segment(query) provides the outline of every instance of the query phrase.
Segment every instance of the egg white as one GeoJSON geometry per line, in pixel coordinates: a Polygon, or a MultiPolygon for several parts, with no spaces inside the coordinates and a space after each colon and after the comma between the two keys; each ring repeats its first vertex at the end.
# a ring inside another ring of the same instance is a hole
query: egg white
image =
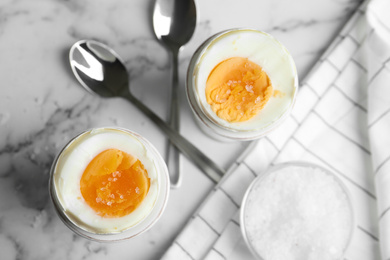
{"type": "Polygon", "coordinates": [[[196,65],[193,76],[193,84],[197,93],[198,99],[198,104],[209,119],[224,127],[236,130],[252,131],[265,128],[281,118],[292,106],[296,93],[298,84],[296,68],[291,56],[287,50],[276,39],[269,35],[259,31],[247,29],[236,29],[228,32],[219,36],[211,41],[200,56],[196,65]],[[205,92],[207,80],[212,70],[221,62],[232,57],[241,57],[246,58],[262,67],[269,77],[271,81],[274,91],[279,90],[283,95],[278,97],[272,96],[262,110],[256,115],[248,121],[231,123],[218,117],[207,102],[205,92]]]}
{"type": "Polygon", "coordinates": [[[65,213],[73,223],[83,229],[91,232],[100,234],[105,233],[115,233],[123,231],[135,225],[144,219],[151,211],[156,202],[157,196],[159,189],[159,177],[155,160],[142,142],[137,136],[118,129],[111,129],[103,128],[87,132],[79,136],[68,145],[59,157],[54,176],[54,181],[57,195],[65,213]],[[108,149],[118,149],[133,156],[141,161],[148,173],[150,180],[150,187],[148,193],[138,208],[126,216],[115,218],[105,218],[98,215],[85,201],[80,190],[80,180],[85,169],[92,159],[102,152],[108,149]]]}

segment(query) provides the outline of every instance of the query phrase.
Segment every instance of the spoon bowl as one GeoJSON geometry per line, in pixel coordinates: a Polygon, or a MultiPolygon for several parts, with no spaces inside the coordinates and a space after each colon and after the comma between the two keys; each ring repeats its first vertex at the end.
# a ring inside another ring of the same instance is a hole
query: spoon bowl
{"type": "Polygon", "coordinates": [[[96,94],[102,97],[118,97],[128,90],[129,83],[127,71],[123,63],[118,56],[118,55],[99,42],[82,40],[72,46],[69,57],[71,67],[74,74],[83,87],[88,91],[94,94],[96,94]]]}
{"type": "Polygon", "coordinates": [[[99,42],[90,40],[82,40],[75,43],[71,48],[69,54],[69,59],[71,68],[76,78],[85,89],[90,92],[106,98],[119,97],[125,98],[132,103],[146,115],[153,122],[162,130],[173,144],[214,182],[218,182],[224,174],[225,170],[221,168],[206,156],[186,139],[175,131],[158,116],[135,97],[131,93],[129,89],[129,77],[125,66],[117,54],[107,46],[99,42]]]}
{"type": "Polygon", "coordinates": [[[196,27],[196,18],[197,18],[195,2],[192,0],[156,0],[154,8],[153,19],[153,26],[156,37],[169,49],[172,51],[177,51],[191,39],[196,27]]]}

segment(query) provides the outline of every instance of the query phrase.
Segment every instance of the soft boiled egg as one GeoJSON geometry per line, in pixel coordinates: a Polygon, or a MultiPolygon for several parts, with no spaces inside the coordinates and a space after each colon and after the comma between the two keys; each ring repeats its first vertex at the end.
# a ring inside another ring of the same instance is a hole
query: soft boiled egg
{"type": "Polygon", "coordinates": [[[62,210],[71,223],[82,229],[92,233],[101,234],[108,234],[121,232],[135,226],[146,218],[150,214],[157,203],[159,198],[168,194],[161,194],[161,190],[166,190],[161,179],[167,177],[167,172],[165,164],[161,164],[162,159],[153,147],[142,137],[134,133],[125,130],[114,128],[100,128],[85,132],[71,141],[60,154],[52,171],[53,184],[55,188],[55,195],[62,210]]]}
{"type": "MultiPolygon", "coordinates": [[[[296,96],[298,84],[297,72],[292,57],[283,45],[270,35],[260,31],[249,29],[234,29],[216,35],[204,43],[194,55],[191,61],[187,81],[187,90],[190,103],[196,115],[211,129],[222,128],[235,133],[232,138],[256,138],[282,118],[290,111],[296,96]],[[245,136],[236,133],[241,131],[246,132],[245,136]]],[[[228,132],[221,135],[230,136],[228,132]]]]}

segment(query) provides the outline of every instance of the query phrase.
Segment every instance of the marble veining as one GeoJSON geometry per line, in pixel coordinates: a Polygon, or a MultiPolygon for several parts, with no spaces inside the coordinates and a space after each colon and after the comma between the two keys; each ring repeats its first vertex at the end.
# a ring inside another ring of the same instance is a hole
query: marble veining
{"type": "MultiPolygon", "coordinates": [[[[0,94],[0,259],[159,259],[194,211],[213,187],[212,183],[194,166],[186,159],[182,159],[182,168],[185,172],[183,187],[172,191],[166,211],[160,221],[149,231],[136,239],[113,244],[100,244],[83,239],[72,233],[55,214],[48,192],[49,171],[54,158],[63,146],[75,135],[89,128],[100,126],[119,126],[128,128],[143,135],[152,142],[161,153],[165,154],[166,140],[162,133],[132,105],[121,99],[101,99],[88,93],[82,89],[72,75],[67,59],[70,46],[76,41],[82,39],[95,39],[110,45],[121,55],[129,72],[131,91],[162,118],[167,118],[170,80],[170,65],[168,53],[154,38],[151,21],[152,0],[116,1],[90,0],[35,0],[1,0],[0,5],[0,77],[2,82],[0,94]]],[[[192,54],[207,37],[222,30],[237,27],[249,27],[263,30],[275,36],[288,48],[295,60],[299,75],[304,77],[361,1],[357,0],[298,0],[250,1],[197,0],[199,17],[195,34],[180,54],[179,70],[182,134],[190,140],[221,166],[228,168],[233,160],[245,149],[247,143],[222,143],[211,140],[197,129],[185,96],[184,84],[187,67],[192,54]]]]}

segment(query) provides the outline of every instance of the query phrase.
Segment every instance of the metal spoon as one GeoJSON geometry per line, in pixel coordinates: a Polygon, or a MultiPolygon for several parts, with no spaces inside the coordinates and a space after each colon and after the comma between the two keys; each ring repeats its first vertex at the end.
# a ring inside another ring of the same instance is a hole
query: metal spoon
{"type": "Polygon", "coordinates": [[[187,140],[175,131],[153,112],[135,97],[131,93],[129,89],[129,79],[127,71],[120,58],[114,51],[104,44],[90,40],[82,40],[77,42],[71,47],[69,55],[70,65],[74,74],[77,79],[85,89],[102,97],[123,97],[135,105],[161,129],[175,146],[213,181],[218,182],[224,174],[225,170],[221,168],[212,161],[187,140]]]}
{"type": "MultiPolygon", "coordinates": [[[[172,62],[172,86],[171,91],[170,114],[169,123],[172,128],[178,132],[179,132],[179,110],[178,67],[178,55],[181,48],[184,45],[189,41],[193,34],[196,26],[196,8],[194,0],[156,0],[153,15],[153,25],[155,34],[158,39],[168,50],[171,54],[172,62]]],[[[176,176],[176,180],[171,182],[171,187],[178,188],[181,184],[181,179],[179,153],[177,149],[173,146],[172,143],[168,145],[167,156],[167,164],[171,175],[176,176]]]]}

